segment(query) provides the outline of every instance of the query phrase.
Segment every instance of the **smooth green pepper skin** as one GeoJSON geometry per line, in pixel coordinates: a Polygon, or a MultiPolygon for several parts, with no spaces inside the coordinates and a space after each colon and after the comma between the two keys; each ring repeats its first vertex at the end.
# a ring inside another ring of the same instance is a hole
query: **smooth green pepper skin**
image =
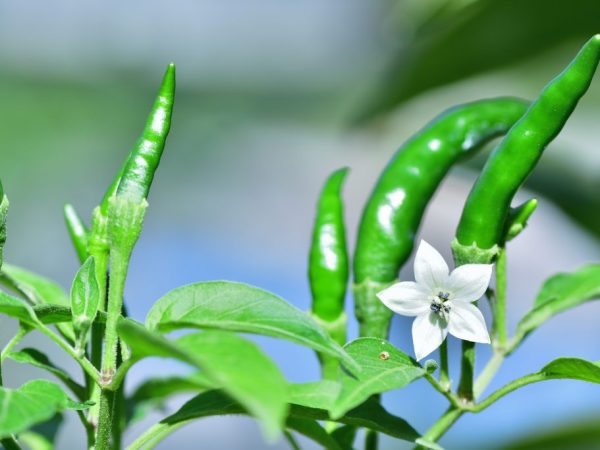
{"type": "Polygon", "coordinates": [[[426,207],[439,184],[452,166],[462,158],[471,155],[492,139],[505,133],[525,112],[527,105],[524,101],[511,98],[498,98],[469,103],[452,108],[441,114],[400,148],[380,177],[363,212],[358,235],[354,263],[355,282],[360,283],[366,280],[387,283],[395,280],[401,266],[408,258],[413,248],[415,235],[426,207]]]}
{"type": "MultiPolygon", "coordinates": [[[[349,265],[344,222],[344,210],[341,195],[342,187],[349,170],[344,168],[334,172],[327,180],[321,192],[318,203],[309,257],[309,278],[312,296],[312,308],[311,315],[317,322],[340,345],[344,345],[346,341],[347,316],[344,310],[344,304],[349,276],[349,265]]],[[[338,360],[327,355],[318,354],[319,358],[323,379],[338,380],[340,368],[340,364],[338,360]]]]}
{"type": "Polygon", "coordinates": [[[501,243],[511,202],[516,192],[531,172],[547,146],[561,130],[579,100],[589,87],[600,58],[600,35],[595,35],[584,46],[568,67],[545,87],[537,99],[492,153],[473,187],[465,205],[456,234],[457,238],[453,245],[456,261],[460,264],[467,262],[490,262],[494,252],[481,253],[478,260],[473,250],[490,250],[501,243]],[[471,246],[471,256],[467,253],[471,246]]]}
{"type": "Polygon", "coordinates": [[[64,215],[65,221],[70,237],[79,259],[80,263],[82,263],[88,258],[88,249],[89,231],[87,227],[72,205],[66,204],[64,207],[64,215]]]}
{"type": "Polygon", "coordinates": [[[475,152],[492,139],[505,133],[521,116],[527,108],[526,102],[512,98],[496,98],[469,103],[452,108],[443,113],[426,126],[399,149],[380,177],[363,212],[358,234],[354,263],[355,283],[353,287],[355,300],[355,313],[360,325],[360,336],[387,337],[389,324],[392,313],[377,298],[375,294],[394,282],[402,265],[406,262],[413,248],[415,236],[425,209],[436,189],[453,164],[475,152]]]}
{"type": "Polygon", "coordinates": [[[309,257],[309,277],[312,296],[312,313],[323,321],[335,321],[343,312],[349,274],[349,266],[346,242],[341,191],[348,169],[344,168],[333,173],[326,182],[322,190],[318,203],[309,257]]]}
{"type": "Polygon", "coordinates": [[[0,268],[2,267],[3,259],[3,252],[7,234],[6,231],[6,222],[9,205],[8,198],[4,194],[2,183],[0,181],[0,268]]]}
{"type": "Polygon", "coordinates": [[[117,195],[125,195],[139,200],[147,198],[154,174],[159,164],[170,128],[175,94],[175,64],[170,64],[167,69],[162,81],[160,89],[142,134],[131,153],[123,170],[117,189],[117,195]]]}

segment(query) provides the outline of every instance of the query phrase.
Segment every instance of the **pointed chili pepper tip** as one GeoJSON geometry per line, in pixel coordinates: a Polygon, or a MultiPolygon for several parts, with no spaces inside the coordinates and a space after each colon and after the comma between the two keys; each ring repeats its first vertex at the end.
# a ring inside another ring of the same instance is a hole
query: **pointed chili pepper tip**
{"type": "Polygon", "coordinates": [[[166,96],[173,97],[175,89],[175,83],[176,67],[174,63],[170,63],[167,67],[161,84],[159,95],[162,96],[166,96]]]}
{"type": "Polygon", "coordinates": [[[3,187],[1,180],[0,181],[0,202],[1,202],[4,196],[4,192],[3,187]]]}

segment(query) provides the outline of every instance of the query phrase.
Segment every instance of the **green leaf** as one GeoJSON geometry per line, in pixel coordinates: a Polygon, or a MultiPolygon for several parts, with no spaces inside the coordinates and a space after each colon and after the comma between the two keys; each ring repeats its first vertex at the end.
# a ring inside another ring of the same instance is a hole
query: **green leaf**
{"type": "Polygon", "coordinates": [[[600,441],[600,418],[590,418],[576,421],[563,425],[549,424],[545,426],[545,430],[538,429],[533,431],[530,436],[523,437],[506,445],[499,447],[493,449],[510,450],[591,450],[597,448],[600,441]]]}
{"type": "Polygon", "coordinates": [[[221,281],[214,281],[187,285],[174,289],[156,302],[147,316],[146,323],[149,329],[164,332],[184,328],[212,328],[259,334],[281,338],[309,347],[317,351],[342,359],[349,368],[355,370],[356,365],[336,342],[306,314],[277,296],[259,288],[240,283],[221,281]]]}
{"type": "Polygon", "coordinates": [[[600,383],[600,367],[597,363],[593,363],[582,359],[569,357],[564,357],[554,360],[545,366],[540,372],[545,375],[550,379],[572,379],[596,383],[600,383]]]}
{"type": "Polygon", "coordinates": [[[0,283],[22,294],[35,305],[42,304],[55,304],[65,306],[69,306],[69,301],[68,297],[62,288],[56,283],[46,278],[16,266],[4,264],[0,276],[0,283]]]}
{"type": "Polygon", "coordinates": [[[91,405],[87,403],[78,403],[71,400],[57,384],[44,380],[35,380],[26,383],[16,390],[0,387],[0,424],[0,438],[19,433],[38,423],[43,422],[53,417],[56,413],[66,409],[86,409],[91,405]]]}
{"type": "Polygon", "coordinates": [[[128,417],[127,422],[135,422],[144,418],[151,410],[159,408],[162,409],[165,401],[169,396],[182,393],[191,392],[197,393],[207,389],[212,389],[217,387],[213,381],[209,380],[203,372],[197,372],[197,373],[184,376],[176,376],[160,378],[152,378],[147,380],[137,387],[135,391],[128,399],[126,403],[128,410],[128,417]]]}
{"type": "Polygon", "coordinates": [[[338,443],[318,422],[314,420],[296,417],[289,417],[286,422],[286,428],[293,430],[309,438],[315,442],[321,444],[323,448],[330,450],[342,450],[338,443]]]}
{"type": "Polygon", "coordinates": [[[334,419],[341,416],[346,412],[363,402],[373,395],[388,391],[402,388],[417,379],[425,375],[425,370],[414,360],[385,340],[370,337],[368,338],[360,338],[351,342],[344,347],[346,351],[360,366],[361,370],[356,377],[346,373],[342,373],[341,383],[342,387],[339,395],[329,411],[334,419]]]}
{"type": "Polygon", "coordinates": [[[353,426],[348,425],[344,425],[337,428],[331,432],[331,436],[338,444],[342,449],[347,450],[352,450],[354,442],[356,438],[357,429],[353,426]]]}
{"type": "Polygon", "coordinates": [[[553,276],[545,281],[535,301],[533,309],[522,318],[517,327],[517,336],[521,339],[556,314],[586,302],[600,297],[600,264],[589,264],[571,273],[561,273],[553,276]]]}
{"type": "Polygon", "coordinates": [[[297,384],[290,384],[289,389],[289,403],[314,408],[327,410],[331,407],[338,396],[341,388],[340,384],[336,382],[327,380],[321,380],[321,381],[297,384]]]}
{"type": "Polygon", "coordinates": [[[32,326],[36,325],[37,320],[32,308],[21,300],[4,293],[5,292],[0,292],[0,313],[4,314],[32,326]]]}
{"type": "Polygon", "coordinates": [[[96,278],[94,256],[88,257],[79,270],[76,275],[71,288],[71,307],[74,329],[79,330],[86,326],[87,330],[97,314],[100,295],[98,283],[96,278]]]}
{"type": "Polygon", "coordinates": [[[472,1],[394,2],[395,10],[386,14],[394,36],[403,36],[383,79],[376,80],[374,92],[363,113],[366,117],[385,112],[423,92],[480,74],[528,60],[566,43],[574,46],[598,32],[597,18],[600,14],[600,2],[580,1],[574,8],[567,8],[560,2],[550,2],[543,0],[517,0],[487,1],[472,1]],[[513,32],[505,33],[510,28],[513,32]]]}
{"type": "Polygon", "coordinates": [[[63,413],[57,413],[49,420],[38,424],[26,431],[19,434],[19,442],[25,444],[29,450],[54,450],[57,434],[64,421],[63,413]]]}
{"type": "Polygon", "coordinates": [[[118,327],[120,336],[131,347],[134,357],[159,356],[179,359],[205,371],[206,377],[227,392],[263,423],[267,437],[272,438],[281,430],[287,411],[287,383],[276,365],[253,343],[227,331],[213,330],[183,336],[172,343],[160,335],[149,331],[130,320],[121,320],[118,327]]]}
{"type": "MultiPolygon", "coordinates": [[[[68,297],[62,288],[56,283],[46,278],[16,266],[4,264],[0,273],[0,283],[22,295],[25,298],[33,305],[50,305],[69,306],[70,302],[68,297]]],[[[72,342],[76,340],[71,324],[61,324],[57,325],[57,327],[63,336],[72,342]]]]}
{"type": "MultiPolygon", "coordinates": [[[[376,401],[371,399],[341,417],[337,421],[343,424],[370,429],[389,435],[396,438],[413,442],[419,438],[419,434],[404,420],[390,414],[376,401]]],[[[166,428],[171,427],[177,428],[180,423],[199,418],[220,415],[247,414],[245,410],[237,403],[220,390],[213,390],[198,395],[187,402],[174,414],[162,420],[160,424],[166,428]]],[[[291,405],[289,417],[313,420],[331,420],[326,410],[311,408],[298,405],[291,405]]]]}
{"type": "Polygon", "coordinates": [[[9,353],[8,357],[17,362],[30,365],[47,371],[53,374],[65,384],[75,394],[77,398],[82,399],[85,397],[85,388],[73,380],[67,372],[53,364],[45,354],[33,348],[25,348],[18,351],[9,353]]]}

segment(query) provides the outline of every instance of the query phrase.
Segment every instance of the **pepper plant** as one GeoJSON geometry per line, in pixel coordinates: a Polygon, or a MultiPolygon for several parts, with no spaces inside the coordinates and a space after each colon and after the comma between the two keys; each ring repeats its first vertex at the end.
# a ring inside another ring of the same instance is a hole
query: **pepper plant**
{"type": "Polygon", "coordinates": [[[167,139],[175,95],[175,66],[169,64],[144,130],[91,216],[90,228],[70,204],[64,208],[66,225],[81,265],[67,295],[57,284],[25,269],[2,263],[1,253],[6,237],[7,197],[0,186],[0,282],[7,292],[0,292],[0,313],[19,321],[18,333],[4,345],[0,357],[43,369],[59,381],[34,380],[15,387],[0,386],[0,442],[5,449],[54,449],[53,434],[43,434],[38,426],[56,424],[56,415],[72,410],[80,420],[90,450],[123,449],[123,435],[129,425],[161,401],[176,393],[189,393],[191,398],[178,410],[128,441],[127,449],[150,449],[181,427],[207,416],[245,414],[258,419],[267,441],[286,436],[292,448],[299,448],[293,434],[301,434],[328,449],[345,450],[363,446],[355,440],[358,429],[367,429],[364,449],[377,449],[379,433],[410,442],[420,448],[441,449],[437,441],[462,415],[483,411],[504,396],[530,383],[561,378],[600,383],[600,365],[568,356],[550,361],[536,372],[514,380],[482,398],[484,391],[503,361],[539,326],[560,312],[600,296],[600,264],[587,265],[575,271],[551,276],[542,286],[531,310],[520,320],[513,336],[508,335],[506,320],[506,283],[507,243],[521,234],[538,203],[534,198],[514,208],[511,201],[551,141],[556,137],[590,84],[600,57],[600,35],[593,36],[583,47],[568,67],[545,87],[533,103],[513,98],[495,98],[459,105],[441,114],[401,147],[381,175],[363,211],[353,259],[347,249],[342,190],[349,169],[336,170],[325,183],[318,204],[308,268],[312,297],[311,312],[304,312],[264,289],[230,281],[203,281],[174,289],[152,305],[143,324],[128,317],[123,296],[131,255],[142,229],[149,191],[167,139]],[[398,273],[411,254],[426,206],[450,168],[500,135],[505,135],[490,155],[465,204],[452,248],[456,267],[452,272],[438,252],[423,240],[417,249],[414,268],[415,281],[398,280],[398,273]],[[381,406],[381,393],[404,388],[422,377],[449,402],[447,411],[422,433],[381,406]],[[314,350],[322,367],[322,379],[300,384],[287,382],[276,364],[256,344],[237,333],[251,333],[284,339],[314,350]],[[191,366],[190,375],[149,378],[130,393],[123,388],[127,372],[146,357],[174,358],[191,366]],[[41,333],[72,357],[84,373],[79,378],[54,365],[42,351],[19,347],[20,340],[33,330],[41,333]],[[410,348],[399,348],[387,340],[392,312],[415,317],[412,327],[415,359],[410,348]],[[352,289],[360,337],[347,342],[345,303],[352,259],[354,281],[352,289]],[[460,379],[455,382],[449,378],[448,333],[461,340],[460,379]],[[475,344],[491,345],[493,353],[482,372],[475,374],[475,344]],[[485,295],[491,305],[491,329],[476,303],[485,295]],[[488,287],[495,270],[494,288],[488,287]]]}

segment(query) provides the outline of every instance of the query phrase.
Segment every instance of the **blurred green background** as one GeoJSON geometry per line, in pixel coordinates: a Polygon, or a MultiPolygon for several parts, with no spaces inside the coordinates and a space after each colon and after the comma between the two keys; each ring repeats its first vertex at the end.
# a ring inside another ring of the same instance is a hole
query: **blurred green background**
{"type": "MultiPolygon", "coordinates": [[[[600,31],[599,1],[487,0],[371,0],[216,0],[79,2],[72,0],[12,2],[0,0],[0,174],[11,203],[6,259],[58,280],[66,289],[78,266],[61,219],[64,202],[70,202],[87,218],[141,130],[166,63],[175,61],[178,69],[177,99],[171,136],[153,188],[145,228],[134,257],[126,294],[133,317],[143,319],[152,302],[179,284],[206,279],[230,279],[248,282],[278,293],[301,308],[309,308],[306,262],[314,204],[321,184],[329,172],[344,165],[352,169],[345,191],[351,245],[362,206],[382,168],[405,139],[448,106],[484,97],[510,95],[533,99],[546,82],[561,70],[590,35],[600,31]]],[[[530,307],[539,284],[554,272],[573,269],[600,256],[600,128],[600,80],[598,76],[556,142],[551,145],[521,196],[536,195],[542,200],[528,230],[509,249],[511,324],[530,307]]],[[[465,416],[441,442],[448,448],[599,449],[600,387],[563,380],[525,388],[477,416],[465,416]]],[[[599,305],[592,303],[562,315],[534,334],[508,362],[492,388],[520,375],[537,370],[550,358],[567,355],[599,360],[599,305]]],[[[158,448],[224,448],[233,449],[286,448],[286,443],[264,444],[255,423],[242,417],[201,420],[170,437],[158,448]]],[[[449,246],[464,199],[485,155],[453,171],[428,210],[421,235],[449,256],[449,246]]],[[[446,404],[419,382],[405,391],[384,396],[384,405],[424,431],[446,404]]],[[[262,342],[292,381],[308,381],[318,377],[318,366],[312,352],[263,338],[262,342]]],[[[172,362],[142,363],[128,381],[132,387],[149,374],[159,375],[186,370],[172,362]]],[[[59,449],[83,448],[82,437],[76,438],[77,421],[69,416],[59,438],[59,449]]],[[[42,373],[8,362],[5,379],[12,387],[42,373]]],[[[410,352],[409,320],[396,318],[391,341],[410,352]]],[[[55,360],[74,370],[61,353],[35,334],[24,345],[41,344],[55,360]]],[[[0,318],[0,340],[6,341],[16,327],[9,319],[0,318]]],[[[385,438],[381,448],[406,448],[385,438]]],[[[166,414],[156,413],[143,423],[145,427],[166,414]]],[[[126,436],[130,441],[142,428],[139,424],[126,436]]],[[[185,399],[180,397],[167,406],[173,409],[185,399]]],[[[458,342],[450,341],[451,352],[456,355],[458,342]]],[[[403,276],[413,277],[410,262],[403,276]]]]}

